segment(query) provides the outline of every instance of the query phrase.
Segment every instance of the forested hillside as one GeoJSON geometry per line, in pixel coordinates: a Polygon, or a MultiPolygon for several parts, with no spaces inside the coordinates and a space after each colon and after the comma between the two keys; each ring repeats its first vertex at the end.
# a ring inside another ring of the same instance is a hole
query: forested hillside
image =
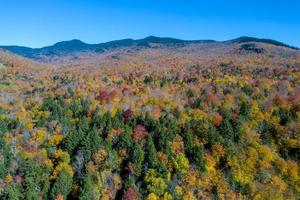
{"type": "Polygon", "coordinates": [[[92,66],[82,65],[59,68],[33,68],[29,65],[21,66],[17,64],[0,68],[0,199],[52,199],[61,200],[72,199],[89,200],[93,199],[154,200],[232,199],[299,199],[300,191],[299,157],[300,152],[300,59],[298,51],[254,43],[249,46],[237,46],[237,48],[226,50],[227,54],[217,53],[224,51],[223,46],[207,50],[207,54],[201,54],[205,48],[192,47],[188,53],[185,47],[174,53],[171,49],[163,54],[157,49],[144,50],[136,54],[128,53],[119,53],[117,59],[106,58],[102,68],[92,66]]]}

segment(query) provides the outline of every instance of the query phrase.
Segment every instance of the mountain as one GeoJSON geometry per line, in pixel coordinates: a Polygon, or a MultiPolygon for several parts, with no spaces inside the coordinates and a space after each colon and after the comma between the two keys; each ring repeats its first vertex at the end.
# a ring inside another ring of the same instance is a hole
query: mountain
{"type": "Polygon", "coordinates": [[[183,47],[187,45],[194,44],[224,44],[247,43],[253,42],[272,45],[280,47],[283,47],[295,50],[298,50],[298,48],[273,40],[269,39],[260,39],[252,37],[241,37],[236,39],[225,41],[220,42],[213,40],[183,40],[174,38],[149,36],[145,38],[136,40],[131,39],[127,39],[112,41],[104,43],[96,44],[88,44],[76,39],[68,41],[59,42],[51,46],[44,47],[40,48],[32,48],[20,46],[0,46],[0,48],[4,49],[19,55],[29,58],[38,60],[43,61],[45,57],[64,56],[80,52],[102,53],[113,49],[129,47],[142,48],[172,47],[183,47]]]}
{"type": "Polygon", "coordinates": [[[51,46],[44,47],[40,48],[33,48],[18,46],[0,46],[0,48],[4,49],[19,55],[30,58],[35,59],[42,55],[47,56],[53,55],[66,54],[81,51],[92,50],[92,48],[90,48],[94,45],[87,44],[79,40],[73,39],[75,40],[59,42],[51,46]]]}
{"type": "Polygon", "coordinates": [[[299,50],[299,48],[285,44],[281,42],[275,40],[269,39],[259,39],[259,38],[243,36],[244,37],[240,37],[236,39],[231,40],[231,42],[243,43],[252,42],[264,43],[273,45],[278,46],[290,48],[290,49],[299,50]]]}
{"type": "Polygon", "coordinates": [[[51,55],[63,55],[72,53],[76,52],[89,51],[102,52],[109,49],[133,46],[140,47],[151,47],[151,44],[158,44],[170,46],[182,45],[194,43],[211,43],[217,41],[209,40],[183,40],[171,38],[165,38],[150,36],[143,39],[134,40],[132,39],[126,39],[118,40],[97,44],[88,44],[76,39],[68,41],[59,42],[51,46],[44,47],[40,48],[32,48],[20,46],[0,46],[0,48],[5,49],[14,53],[30,58],[34,59],[42,55],[48,56],[51,55]]]}

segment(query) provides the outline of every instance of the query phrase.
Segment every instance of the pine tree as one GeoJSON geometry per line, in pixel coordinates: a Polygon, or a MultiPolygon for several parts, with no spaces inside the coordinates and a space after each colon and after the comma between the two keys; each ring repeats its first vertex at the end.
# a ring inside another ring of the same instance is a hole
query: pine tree
{"type": "Polygon", "coordinates": [[[247,119],[249,116],[250,111],[251,109],[251,105],[247,102],[242,102],[241,106],[240,107],[240,113],[239,111],[240,115],[241,115],[245,118],[247,119]]]}
{"type": "Polygon", "coordinates": [[[144,158],[144,152],[140,145],[137,143],[135,143],[133,149],[134,147],[133,152],[133,159],[134,159],[133,161],[135,165],[135,174],[136,176],[140,176],[142,171],[142,169],[144,158]]]}
{"type": "Polygon", "coordinates": [[[85,117],[81,118],[80,118],[78,125],[76,130],[73,130],[69,132],[64,141],[63,147],[71,156],[74,152],[74,151],[79,145],[86,137],[88,132],[89,132],[89,126],[88,119],[85,117]]]}
{"type": "Polygon", "coordinates": [[[119,110],[118,110],[115,115],[113,119],[112,127],[113,126],[115,128],[119,128],[123,126],[124,124],[124,117],[123,112],[122,112],[119,110]]]}
{"type": "Polygon", "coordinates": [[[90,159],[92,155],[98,151],[100,147],[101,141],[102,140],[98,133],[97,128],[95,127],[93,127],[91,131],[90,130],[84,139],[82,143],[82,147],[81,148],[85,153],[86,163],[90,159]]]}
{"type": "Polygon", "coordinates": [[[67,173],[65,170],[62,170],[59,175],[59,176],[53,186],[51,190],[51,198],[54,199],[60,194],[63,195],[64,199],[67,199],[68,194],[71,192],[72,184],[73,180],[72,179],[67,173]]]}
{"type": "Polygon", "coordinates": [[[186,125],[183,132],[183,136],[184,144],[185,152],[189,158],[190,155],[191,156],[193,149],[193,138],[191,133],[191,129],[189,124],[186,124],[186,125]]]}
{"type": "Polygon", "coordinates": [[[226,143],[226,141],[233,141],[235,133],[234,135],[234,131],[229,119],[227,118],[225,118],[221,125],[220,130],[221,135],[224,137],[226,143]]]}
{"type": "Polygon", "coordinates": [[[120,150],[124,148],[126,148],[128,150],[131,148],[132,144],[131,134],[132,132],[131,128],[129,126],[125,126],[123,133],[120,135],[119,140],[117,144],[117,149],[120,150]]]}
{"type": "Polygon", "coordinates": [[[81,108],[81,112],[80,116],[87,116],[89,111],[90,104],[89,101],[86,100],[86,99],[82,99],[80,100],[81,108]]]}
{"type": "Polygon", "coordinates": [[[36,161],[32,160],[22,160],[21,163],[20,170],[21,174],[24,178],[25,186],[24,193],[25,199],[38,199],[40,198],[39,191],[41,190],[40,185],[40,180],[43,174],[42,175],[42,170],[40,166],[36,161]]]}
{"type": "Polygon", "coordinates": [[[127,189],[130,187],[133,188],[137,187],[135,185],[135,177],[131,175],[128,175],[126,178],[125,182],[124,180],[124,188],[127,189]]]}
{"type": "Polygon", "coordinates": [[[84,179],[84,183],[80,191],[79,198],[79,200],[92,200],[94,199],[93,186],[93,182],[92,175],[91,173],[87,173],[86,177],[84,179]]]}
{"type": "Polygon", "coordinates": [[[233,128],[230,122],[229,118],[225,118],[220,127],[219,131],[223,137],[224,139],[224,145],[227,149],[229,155],[233,155],[236,154],[236,150],[234,141],[235,137],[235,133],[233,128]]]}
{"type": "Polygon", "coordinates": [[[2,133],[0,131],[0,151],[2,154],[2,159],[0,161],[0,179],[3,179],[7,174],[10,164],[11,164],[12,156],[10,145],[7,145],[4,140],[3,137],[2,133]]]}
{"type": "Polygon", "coordinates": [[[204,152],[204,148],[202,144],[198,144],[193,147],[193,152],[192,159],[197,166],[199,171],[201,172],[205,172],[206,171],[205,167],[204,152]]]}
{"type": "Polygon", "coordinates": [[[149,168],[153,168],[157,167],[158,162],[157,153],[153,140],[151,135],[148,135],[147,140],[146,153],[146,157],[147,163],[149,168]]]}
{"type": "Polygon", "coordinates": [[[112,113],[109,112],[105,113],[102,120],[104,120],[105,121],[103,129],[103,138],[106,138],[110,131],[111,131],[112,127],[112,119],[111,114],[112,113]]]}
{"type": "Polygon", "coordinates": [[[208,142],[209,146],[212,146],[214,144],[222,144],[224,141],[223,137],[219,134],[218,130],[212,125],[208,128],[207,137],[208,135],[208,142]]]}
{"type": "Polygon", "coordinates": [[[0,197],[0,199],[15,200],[23,199],[21,191],[21,186],[19,184],[16,184],[12,185],[5,187],[3,192],[1,192],[0,197]]]}

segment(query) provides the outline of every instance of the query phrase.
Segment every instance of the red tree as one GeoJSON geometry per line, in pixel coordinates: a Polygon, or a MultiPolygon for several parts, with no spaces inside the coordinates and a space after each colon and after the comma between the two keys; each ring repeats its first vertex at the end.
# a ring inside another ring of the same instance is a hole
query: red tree
{"type": "Polygon", "coordinates": [[[124,193],[122,197],[122,200],[135,200],[137,195],[136,195],[135,191],[131,188],[128,188],[124,193]]]}
{"type": "Polygon", "coordinates": [[[144,126],[140,125],[137,125],[133,132],[132,136],[132,140],[135,141],[141,140],[141,139],[145,138],[148,134],[144,126]]]}

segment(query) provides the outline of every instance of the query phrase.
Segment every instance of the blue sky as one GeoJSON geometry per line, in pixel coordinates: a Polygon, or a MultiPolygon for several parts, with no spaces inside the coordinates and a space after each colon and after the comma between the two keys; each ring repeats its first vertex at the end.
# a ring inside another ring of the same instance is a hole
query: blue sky
{"type": "Polygon", "coordinates": [[[52,44],[59,41],[74,39],[79,39],[88,43],[99,43],[117,39],[132,38],[137,39],[151,35],[172,37],[184,39],[205,39],[226,40],[245,35],[278,40],[288,44],[300,47],[300,0],[275,1],[267,0],[251,0],[246,1],[214,0],[205,1],[197,0],[83,0],[0,0],[1,9],[0,14],[0,45],[21,45],[33,47],[40,47],[52,44]]]}

